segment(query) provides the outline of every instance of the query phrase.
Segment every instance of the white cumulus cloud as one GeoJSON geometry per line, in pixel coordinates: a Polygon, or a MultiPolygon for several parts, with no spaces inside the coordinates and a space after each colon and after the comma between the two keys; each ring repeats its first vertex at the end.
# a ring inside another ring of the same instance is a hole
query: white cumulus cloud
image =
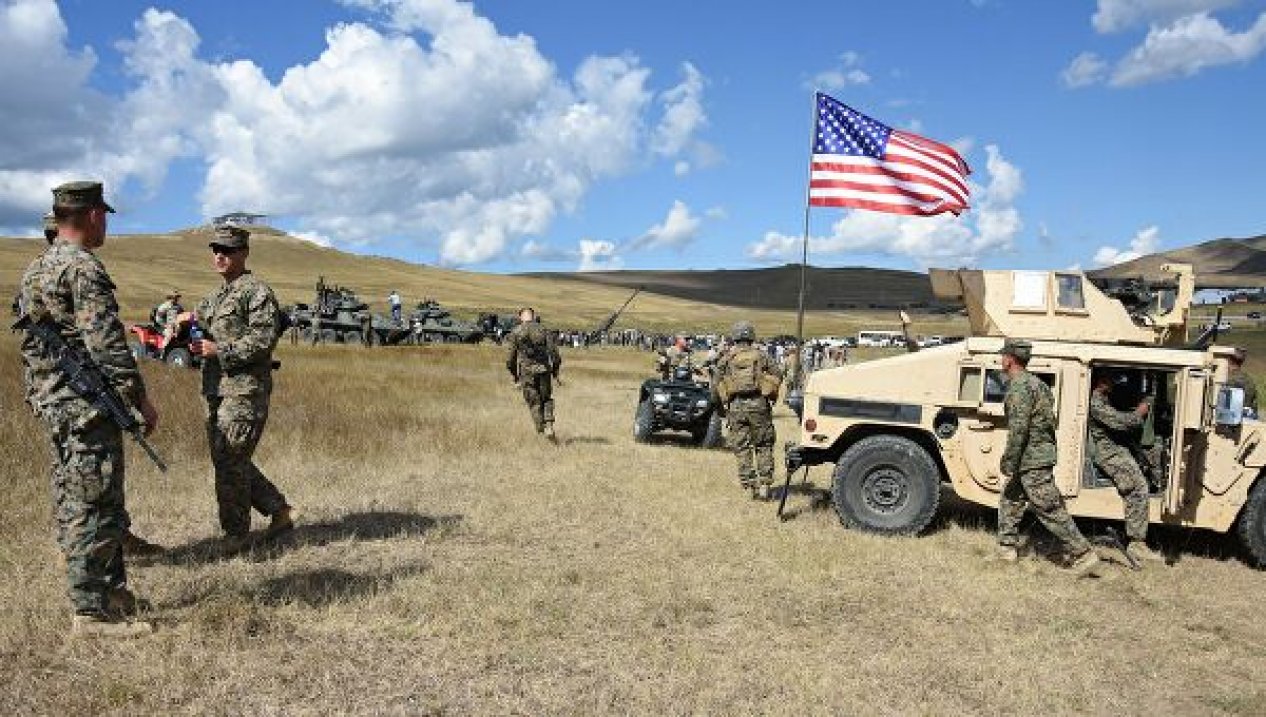
{"type": "Polygon", "coordinates": [[[1167,23],[1192,14],[1217,10],[1236,5],[1239,0],[1098,0],[1096,11],[1091,19],[1094,29],[1102,34],[1118,32],[1137,26],[1156,22],[1167,23]]]}
{"type": "Polygon", "coordinates": [[[593,271],[617,269],[623,267],[623,261],[618,252],[618,247],[614,242],[603,240],[581,239],[578,244],[578,254],[580,260],[577,271],[593,271]]]}
{"type": "Polygon", "coordinates": [[[828,91],[838,91],[849,86],[865,85],[871,83],[871,76],[861,68],[862,59],[859,53],[849,51],[840,55],[837,64],[815,74],[806,84],[809,89],[816,89],[828,91]]]}
{"type": "Polygon", "coordinates": [[[1134,260],[1157,251],[1160,245],[1160,232],[1158,227],[1153,225],[1140,230],[1128,243],[1128,248],[1122,248],[1105,245],[1100,247],[1096,252],[1092,260],[1093,264],[1098,267],[1109,266],[1134,260]]]}
{"type": "MultiPolygon", "coordinates": [[[[870,253],[909,258],[922,267],[937,265],[973,265],[986,255],[1010,251],[1024,224],[1015,203],[1024,188],[1021,170],[1006,159],[996,145],[987,145],[985,149],[988,184],[984,187],[971,183],[974,209],[957,217],[947,214],[928,217],[914,217],[850,209],[834,224],[830,236],[810,238],[810,253],[816,257],[854,253],[870,253]]],[[[746,247],[748,256],[761,261],[781,261],[798,259],[802,237],[770,231],[761,240],[746,247]]]]}
{"type": "Polygon", "coordinates": [[[1065,86],[1072,88],[1083,87],[1101,82],[1106,76],[1109,64],[1096,54],[1092,52],[1083,52],[1077,56],[1061,74],[1061,78],[1065,86]]]}
{"type": "Polygon", "coordinates": [[[136,21],[134,37],[119,44],[130,86],[118,96],[104,96],[89,88],[97,60],[90,49],[68,49],[66,26],[54,0],[7,0],[0,8],[0,153],[0,226],[15,223],[47,206],[49,186],[76,175],[104,177],[116,194],[126,179],[152,190],[162,185],[169,163],[182,156],[202,160],[207,168],[199,197],[206,215],[247,208],[294,217],[301,228],[341,244],[369,244],[382,237],[436,246],[442,264],[473,264],[503,256],[516,241],[544,233],[559,215],[573,211],[595,183],[645,166],[648,157],[699,164],[712,149],[695,136],[708,124],[701,99],[707,80],[694,65],[683,64],[680,83],[660,93],[651,84],[651,71],[632,55],[588,57],[567,75],[542,53],[529,35],[502,33],[468,3],[451,0],[343,0],[345,5],[369,11],[375,22],[343,22],[326,30],[322,52],[271,77],[250,59],[219,63],[199,56],[200,37],[192,24],[174,13],[150,9],[136,21]]]}
{"type": "Polygon", "coordinates": [[[675,200],[665,219],[649,228],[645,233],[631,242],[630,250],[670,248],[680,250],[697,238],[703,223],[701,218],[693,214],[687,205],[679,200],[675,200]]]}

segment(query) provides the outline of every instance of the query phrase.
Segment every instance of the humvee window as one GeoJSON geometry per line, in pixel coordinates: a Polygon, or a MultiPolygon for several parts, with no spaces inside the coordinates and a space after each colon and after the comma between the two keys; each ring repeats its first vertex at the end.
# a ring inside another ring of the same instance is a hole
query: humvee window
{"type": "Polygon", "coordinates": [[[959,401],[975,403],[981,395],[981,379],[982,373],[980,368],[964,368],[960,375],[959,401]]]}
{"type": "Polygon", "coordinates": [[[1057,305],[1059,309],[1085,310],[1085,302],[1082,284],[1082,276],[1073,274],[1056,274],[1057,288],[1057,305]]]}
{"type": "MultiPolygon", "coordinates": [[[[1003,403],[1006,393],[1006,374],[1000,369],[991,369],[986,371],[983,402],[988,403],[1003,403]]],[[[1054,373],[1034,371],[1034,375],[1048,385],[1054,392],[1056,381],[1056,377],[1054,373]]]]}
{"type": "Polygon", "coordinates": [[[1014,309],[1029,310],[1045,310],[1047,306],[1047,272],[1023,271],[1014,271],[1013,276],[1013,294],[1012,305],[1014,309]]]}

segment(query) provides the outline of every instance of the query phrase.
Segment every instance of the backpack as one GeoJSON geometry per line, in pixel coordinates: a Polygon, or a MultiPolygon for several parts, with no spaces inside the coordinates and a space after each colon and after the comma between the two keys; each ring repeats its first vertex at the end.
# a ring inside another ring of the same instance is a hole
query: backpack
{"type": "Polygon", "coordinates": [[[761,388],[760,380],[761,374],[762,354],[754,348],[747,348],[736,351],[732,356],[729,362],[726,378],[728,392],[733,396],[753,395],[759,393],[761,388]]]}

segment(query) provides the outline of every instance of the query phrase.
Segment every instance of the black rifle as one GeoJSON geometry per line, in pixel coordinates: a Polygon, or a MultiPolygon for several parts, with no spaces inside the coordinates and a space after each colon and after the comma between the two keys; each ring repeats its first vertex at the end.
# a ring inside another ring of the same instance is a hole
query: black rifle
{"type": "Polygon", "coordinates": [[[609,331],[627,307],[633,300],[643,289],[643,287],[638,287],[629,298],[596,329],[589,334],[587,340],[591,343],[603,334],[609,331]]]}
{"type": "Polygon", "coordinates": [[[1222,322],[1222,308],[1219,308],[1216,313],[1216,317],[1211,325],[1204,329],[1198,338],[1187,347],[1198,350],[1204,350],[1210,345],[1217,341],[1220,331],[1220,326],[1222,322]]]}
{"type": "Polygon", "coordinates": [[[797,446],[790,442],[786,445],[785,454],[785,466],[786,478],[783,486],[777,511],[777,516],[780,521],[787,521],[789,517],[785,515],[784,511],[794,474],[803,466],[806,471],[806,483],[808,468],[804,466],[802,455],[797,446]]]}
{"type": "Polygon", "coordinates": [[[34,322],[29,315],[23,315],[11,328],[16,331],[26,331],[41,343],[45,357],[55,360],[57,369],[65,376],[70,387],[75,393],[101,411],[123,431],[131,435],[162,473],[167,471],[167,466],[145,439],[141,422],[137,420],[99,367],[84,350],[69,345],[61,335],[56,325],[46,318],[34,322]]]}

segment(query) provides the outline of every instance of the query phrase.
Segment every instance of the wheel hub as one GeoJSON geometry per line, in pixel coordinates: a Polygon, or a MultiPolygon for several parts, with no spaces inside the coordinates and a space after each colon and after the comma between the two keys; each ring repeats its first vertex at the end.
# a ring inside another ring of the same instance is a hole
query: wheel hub
{"type": "Polygon", "coordinates": [[[872,471],[863,479],[862,492],[866,506],[871,510],[878,513],[889,514],[897,512],[905,506],[909,495],[908,479],[902,471],[889,466],[883,466],[872,471]]]}

